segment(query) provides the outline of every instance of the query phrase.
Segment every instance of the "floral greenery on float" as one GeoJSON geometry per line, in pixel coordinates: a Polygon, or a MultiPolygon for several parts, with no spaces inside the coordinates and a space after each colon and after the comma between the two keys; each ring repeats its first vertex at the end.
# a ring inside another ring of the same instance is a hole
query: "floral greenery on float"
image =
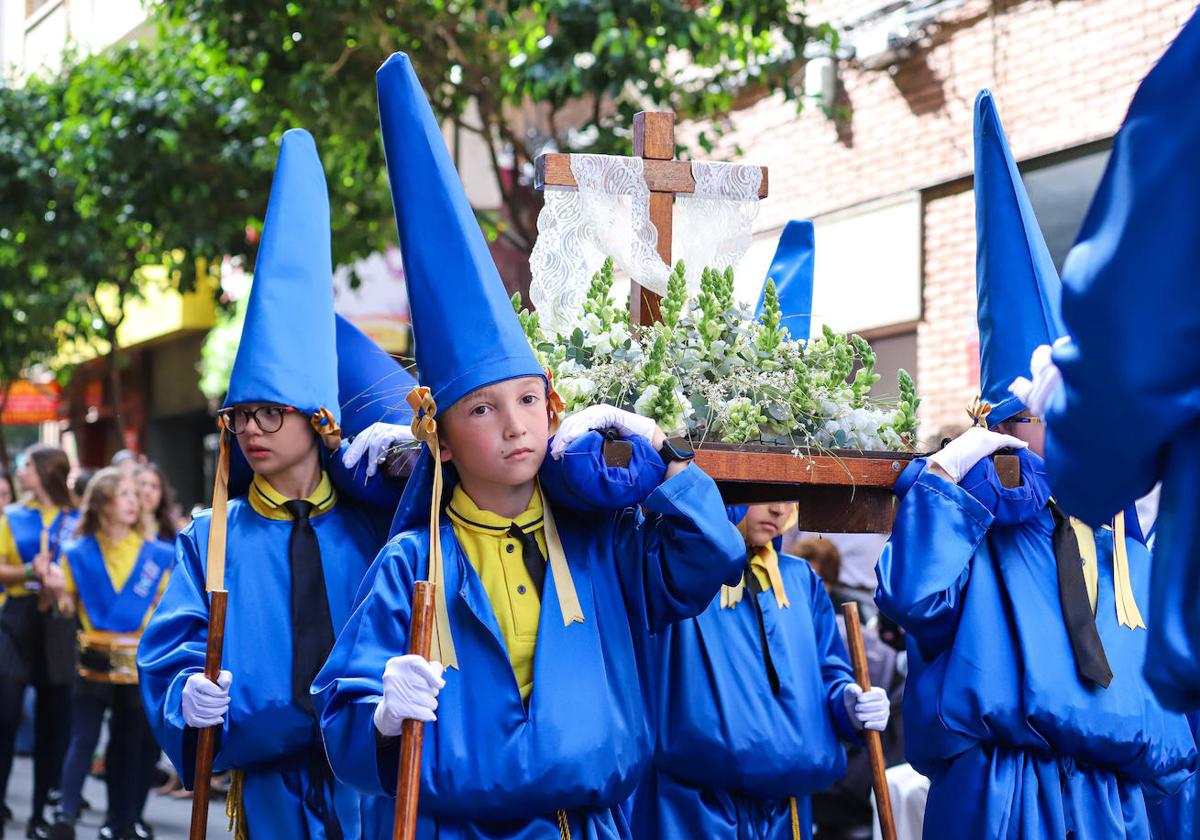
{"type": "Polygon", "coordinates": [[[522,308],[519,292],[512,300],[528,340],[548,370],[569,411],[595,404],[610,404],[654,418],[668,434],[685,434],[696,447],[713,440],[731,444],[755,443],[796,448],[910,451],[914,448],[919,400],[912,378],[902,369],[898,374],[899,400],[886,401],[871,397],[869,391],[881,377],[873,371],[877,355],[860,335],[838,335],[827,327],[808,342],[792,339],[783,323],[774,282],[767,281],[762,315],[755,320],[749,306],[734,302],[732,271],[703,270],[699,296],[690,300],[682,263],[676,264],[661,304],[661,322],[648,327],[630,326],[628,307],[618,308],[612,300],[613,264],[610,258],[593,278],[583,306],[583,322],[568,335],[546,335],[536,314],[522,308]]]}

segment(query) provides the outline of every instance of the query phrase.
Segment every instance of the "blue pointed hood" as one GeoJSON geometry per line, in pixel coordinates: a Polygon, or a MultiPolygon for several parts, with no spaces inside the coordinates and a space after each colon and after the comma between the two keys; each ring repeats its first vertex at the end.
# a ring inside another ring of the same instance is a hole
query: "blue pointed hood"
{"type": "MultiPolygon", "coordinates": [[[[407,55],[396,52],[382,65],[377,74],[380,121],[410,305],[418,381],[429,389],[440,413],[474,390],[506,379],[545,375],[522,330],[453,163],[437,121],[407,55]]],[[[415,466],[393,522],[393,533],[427,523],[434,471],[431,457],[424,453],[415,466]]],[[[453,469],[447,473],[447,487],[453,483],[453,469]]]]}
{"type": "Polygon", "coordinates": [[[336,422],[340,418],[333,300],[330,214],[325,175],[311,134],[294,128],[283,135],[258,253],[248,306],[225,404],[268,402],[290,405],[309,416],[325,408],[336,422]]]}
{"type": "Polygon", "coordinates": [[[1014,378],[1030,375],[1029,360],[1035,347],[1050,343],[1065,333],[1060,318],[1061,284],[1015,163],[989,91],[983,89],[976,99],[974,116],[976,229],[977,237],[977,311],[979,335],[981,399],[992,406],[986,422],[991,427],[1021,412],[1025,406],[1007,390],[1014,378]]]}
{"type": "MultiPolygon", "coordinates": [[[[787,223],[781,235],[766,279],[774,280],[783,318],[782,325],[788,329],[792,338],[796,340],[806,340],[810,337],[815,263],[815,238],[813,222],[809,220],[792,220],[787,223]]],[[[756,309],[756,315],[761,315],[764,303],[766,280],[760,293],[756,309]]]]}
{"type": "Polygon", "coordinates": [[[377,73],[381,126],[411,310],[418,377],[443,411],[477,388],[510,378],[545,375],[524,335],[452,161],[438,123],[407,56],[397,52],[386,61],[377,73]]]}
{"type": "Polygon", "coordinates": [[[405,398],[416,382],[415,378],[392,356],[343,316],[336,314],[336,336],[338,367],[338,384],[342,431],[345,436],[354,436],[376,422],[406,425],[412,421],[412,410],[405,398]]]}

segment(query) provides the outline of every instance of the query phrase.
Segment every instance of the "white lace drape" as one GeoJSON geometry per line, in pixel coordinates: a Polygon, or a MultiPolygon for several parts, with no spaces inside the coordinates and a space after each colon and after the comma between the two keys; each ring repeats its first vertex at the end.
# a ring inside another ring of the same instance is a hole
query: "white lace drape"
{"type": "MultiPolygon", "coordinates": [[[[612,256],[617,266],[646,289],[665,295],[670,269],[657,255],[657,233],[649,218],[649,191],[644,180],[642,158],[600,155],[570,155],[571,169],[579,189],[546,187],[544,206],[538,218],[538,238],[531,256],[532,281],[530,294],[544,328],[556,332],[569,332],[578,322],[583,300],[592,277],[607,256],[612,256]]],[[[672,258],[685,261],[690,291],[698,289],[701,268],[734,266],[750,245],[752,224],[757,214],[761,171],[758,166],[692,162],[696,193],[678,195],[674,210],[672,258]]]]}

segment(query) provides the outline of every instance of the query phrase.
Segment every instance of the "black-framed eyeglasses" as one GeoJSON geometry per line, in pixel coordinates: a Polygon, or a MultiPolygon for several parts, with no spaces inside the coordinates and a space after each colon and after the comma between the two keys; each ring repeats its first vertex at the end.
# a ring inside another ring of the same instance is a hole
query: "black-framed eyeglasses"
{"type": "Polygon", "coordinates": [[[234,406],[218,410],[217,415],[224,428],[236,435],[244,433],[252,419],[263,433],[275,433],[281,428],[286,414],[296,412],[296,407],[281,405],[265,405],[252,408],[241,406],[234,406]]]}

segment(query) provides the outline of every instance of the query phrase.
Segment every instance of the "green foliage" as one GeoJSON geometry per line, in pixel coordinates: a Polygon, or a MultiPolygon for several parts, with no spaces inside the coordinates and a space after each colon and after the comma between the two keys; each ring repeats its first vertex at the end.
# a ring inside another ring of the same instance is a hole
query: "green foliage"
{"type": "Polygon", "coordinates": [[[684,262],[681,260],[676,262],[674,267],[668,279],[667,293],[660,303],[660,312],[663,325],[669,330],[673,329],[678,325],[687,301],[687,290],[686,271],[684,262]]]}
{"type": "MultiPolygon", "coordinates": [[[[168,27],[191,27],[251,75],[253,97],[248,101],[265,133],[275,136],[288,126],[303,125],[316,135],[327,167],[334,211],[335,256],[339,263],[390,236],[391,215],[378,132],[374,74],[381,61],[393,51],[407,51],[438,115],[486,138],[491,146],[511,152],[518,173],[549,145],[559,150],[628,154],[633,114],[648,107],[672,109],[682,117],[710,118],[731,110],[738,90],[756,84],[800,102],[790,79],[807,41],[834,41],[832,30],[809,26],[801,5],[791,0],[743,0],[700,4],[684,0],[528,0],[400,0],[384,4],[367,0],[324,0],[317,2],[249,3],[244,0],[161,0],[158,16],[168,27]],[[537,102],[536,117],[524,106],[537,102]]],[[[525,182],[497,178],[505,211],[487,226],[526,251],[533,247],[537,201],[525,182]]],[[[714,135],[708,130],[698,139],[701,148],[711,148],[714,135]]]]}
{"type": "Polygon", "coordinates": [[[267,141],[256,132],[245,106],[249,81],[196,38],[167,38],[150,44],[126,43],[78,61],[68,59],[62,72],[0,89],[0,293],[6,315],[0,321],[0,365],[6,378],[51,355],[61,341],[101,339],[111,345],[123,315],[123,302],[140,291],[140,268],[165,265],[172,285],[187,290],[196,280],[196,259],[247,253],[246,223],[260,213],[270,179],[256,163],[267,141]]]}
{"type": "MultiPolygon", "coordinates": [[[[753,320],[747,307],[739,306],[733,298],[731,273],[704,269],[698,295],[690,300],[681,266],[675,266],[662,307],[664,322],[628,332],[612,313],[611,280],[604,271],[596,274],[584,301],[582,322],[569,335],[547,336],[538,328],[530,342],[554,375],[556,386],[571,410],[599,403],[613,404],[653,418],[665,431],[741,444],[756,441],[820,447],[883,449],[912,448],[917,400],[910,376],[900,373],[901,405],[892,407],[869,394],[879,376],[874,373],[875,353],[862,337],[839,335],[827,328],[812,342],[793,341],[782,326],[776,288],[768,284],[762,320],[753,320]]],[[[528,323],[529,313],[521,311],[522,324],[528,323]]]]}
{"type": "Polygon", "coordinates": [[[916,414],[921,402],[916,392],[916,386],[911,376],[903,369],[899,369],[897,376],[900,398],[893,426],[898,434],[911,446],[915,446],[918,421],[916,414]]]}
{"type": "Polygon", "coordinates": [[[779,303],[777,290],[773,279],[768,278],[764,292],[764,298],[763,311],[760,317],[762,328],[759,332],[756,341],[757,346],[764,359],[770,359],[786,336],[786,330],[781,329],[782,319],[782,314],[779,303]]]}

